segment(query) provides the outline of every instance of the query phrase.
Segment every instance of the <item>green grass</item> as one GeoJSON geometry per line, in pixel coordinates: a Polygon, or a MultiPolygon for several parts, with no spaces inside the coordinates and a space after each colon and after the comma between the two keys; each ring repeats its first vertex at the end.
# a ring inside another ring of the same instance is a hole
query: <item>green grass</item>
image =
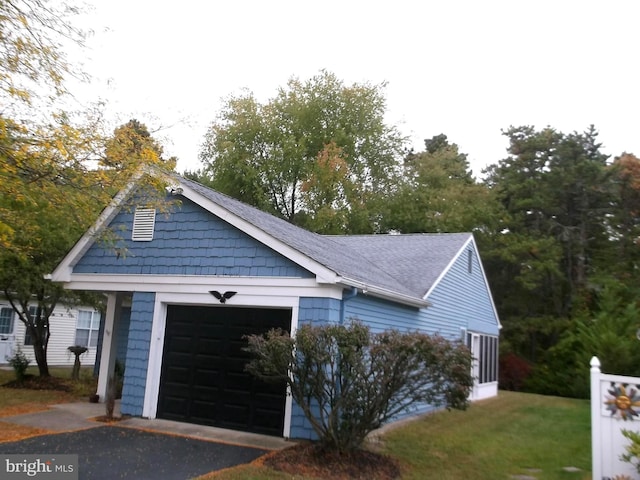
{"type": "MultiPolygon", "coordinates": [[[[382,438],[382,452],[398,460],[403,467],[403,479],[474,480],[510,479],[512,475],[528,475],[540,480],[586,480],[591,478],[590,421],[589,401],[509,392],[500,392],[498,397],[473,404],[467,411],[438,412],[390,430],[382,438]],[[582,469],[577,473],[565,472],[562,468],[570,466],[582,469]]],[[[81,380],[74,385],[74,391],[69,393],[40,390],[12,389],[1,386],[15,378],[13,371],[0,370],[0,414],[25,406],[29,407],[84,399],[96,389],[90,370],[83,369],[81,380]]],[[[200,477],[204,479],[231,480],[310,480],[306,477],[281,473],[253,463],[200,477]]],[[[64,378],[70,378],[71,368],[51,368],[52,375],[64,378]]],[[[38,374],[34,369],[27,373],[38,374]]]]}
{"type": "MultiPolygon", "coordinates": [[[[44,390],[22,389],[4,387],[3,385],[16,379],[14,370],[0,369],[0,417],[13,414],[25,413],[29,411],[45,409],[48,405],[73,401],[82,401],[87,400],[90,394],[95,393],[96,381],[92,375],[93,367],[81,367],[80,379],[77,383],[70,380],[72,367],[50,367],[50,374],[54,377],[64,379],[66,384],[71,387],[71,391],[67,392],[52,390],[44,390]]],[[[26,374],[37,376],[38,372],[37,367],[30,366],[26,374]]]]}
{"type": "Polygon", "coordinates": [[[472,405],[467,412],[441,412],[393,431],[385,437],[386,452],[399,459],[407,468],[403,478],[410,479],[438,478],[442,480],[455,479],[486,479],[507,478],[511,475],[530,475],[540,479],[590,479],[591,460],[590,439],[590,406],[588,401],[506,392],[500,392],[499,397],[472,405]],[[575,473],[566,472],[562,469],[569,466],[580,468],[583,472],[575,473]]]}
{"type": "MultiPolygon", "coordinates": [[[[391,430],[383,436],[383,452],[399,460],[403,468],[403,479],[474,480],[508,479],[513,475],[528,475],[540,480],[585,480],[591,478],[590,415],[588,401],[500,391],[499,397],[474,404],[466,411],[439,412],[391,430]],[[576,473],[562,471],[568,465],[582,470],[576,473]]],[[[247,465],[203,477],[219,480],[285,480],[293,477],[255,465],[247,465]]]]}

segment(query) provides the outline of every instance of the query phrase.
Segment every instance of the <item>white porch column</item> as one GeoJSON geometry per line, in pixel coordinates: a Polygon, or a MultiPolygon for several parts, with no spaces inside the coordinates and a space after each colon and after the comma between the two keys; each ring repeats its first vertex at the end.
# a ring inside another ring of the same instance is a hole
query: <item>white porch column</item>
{"type": "Polygon", "coordinates": [[[120,317],[124,294],[122,293],[109,293],[107,296],[107,304],[103,338],[102,345],[97,391],[101,403],[105,401],[108,381],[109,377],[114,375],[117,349],[116,333],[120,317]]]}

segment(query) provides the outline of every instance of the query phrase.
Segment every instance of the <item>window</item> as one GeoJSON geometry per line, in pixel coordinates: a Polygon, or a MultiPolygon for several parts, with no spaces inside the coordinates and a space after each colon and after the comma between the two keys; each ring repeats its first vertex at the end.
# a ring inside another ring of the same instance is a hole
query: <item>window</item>
{"type": "Polygon", "coordinates": [[[100,325],[100,315],[98,312],[85,310],[80,310],[78,316],[75,344],[76,345],[87,347],[97,347],[98,333],[100,325]]]}
{"type": "Polygon", "coordinates": [[[8,307],[0,307],[0,334],[13,334],[13,325],[14,313],[12,308],[8,307]]]}
{"type": "Polygon", "coordinates": [[[149,241],[153,240],[156,212],[154,208],[146,208],[136,207],[134,215],[132,234],[132,241],[149,241]]]}
{"type": "MultiPolygon", "coordinates": [[[[25,334],[24,343],[25,346],[29,346],[33,345],[33,340],[30,333],[28,328],[24,327],[26,328],[25,334]]],[[[35,317],[37,313],[37,307],[33,306],[30,306],[28,310],[31,317],[35,319],[35,317]]]]}
{"type": "Polygon", "coordinates": [[[474,360],[473,374],[477,379],[479,384],[497,382],[498,378],[498,337],[472,333],[467,333],[467,345],[471,350],[474,360]]]}

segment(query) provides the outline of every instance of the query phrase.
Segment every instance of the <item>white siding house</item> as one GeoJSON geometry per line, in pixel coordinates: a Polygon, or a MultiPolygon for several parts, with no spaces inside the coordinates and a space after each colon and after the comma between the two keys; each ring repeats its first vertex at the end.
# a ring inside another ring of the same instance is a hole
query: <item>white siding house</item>
{"type": "MultiPolygon", "coordinates": [[[[75,357],[67,348],[71,346],[79,345],[88,346],[88,351],[80,356],[82,366],[91,366],[95,363],[101,314],[92,307],[79,307],[69,308],[63,305],[58,305],[50,318],[50,336],[47,357],[49,366],[60,366],[73,365],[75,357]]],[[[6,364],[9,358],[19,349],[31,360],[31,365],[35,365],[35,359],[32,344],[29,336],[26,332],[26,327],[13,310],[8,301],[0,298],[0,364],[6,364]]]]}

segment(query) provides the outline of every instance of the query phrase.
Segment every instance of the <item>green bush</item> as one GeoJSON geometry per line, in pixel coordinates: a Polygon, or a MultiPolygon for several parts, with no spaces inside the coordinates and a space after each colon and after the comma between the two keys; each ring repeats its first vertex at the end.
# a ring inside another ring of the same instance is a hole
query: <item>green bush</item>
{"type": "Polygon", "coordinates": [[[623,435],[631,441],[630,445],[625,448],[627,453],[621,455],[621,460],[630,463],[635,467],[637,472],[640,473],[640,433],[624,429],[622,431],[623,435]]]}
{"type": "Polygon", "coordinates": [[[589,398],[589,361],[594,356],[598,356],[604,373],[634,376],[640,376],[640,343],[636,337],[640,310],[634,291],[615,281],[609,281],[595,294],[590,308],[576,313],[556,345],[548,349],[538,361],[530,376],[525,383],[524,391],[548,395],[555,395],[579,398],[589,398]]]}
{"type": "Polygon", "coordinates": [[[286,384],[290,389],[293,398],[301,408],[318,437],[320,447],[343,452],[359,448],[368,433],[412,406],[423,403],[465,409],[473,382],[471,375],[471,354],[463,344],[450,342],[441,337],[417,333],[402,333],[392,330],[374,334],[358,321],[346,325],[301,326],[293,339],[285,332],[273,330],[263,336],[255,335],[249,336],[247,350],[255,357],[247,364],[247,370],[261,379],[286,384]]]}
{"type": "Polygon", "coordinates": [[[18,348],[12,357],[7,357],[8,364],[14,369],[17,381],[21,381],[25,378],[27,369],[29,368],[30,361],[22,351],[18,346],[18,348]]]}

